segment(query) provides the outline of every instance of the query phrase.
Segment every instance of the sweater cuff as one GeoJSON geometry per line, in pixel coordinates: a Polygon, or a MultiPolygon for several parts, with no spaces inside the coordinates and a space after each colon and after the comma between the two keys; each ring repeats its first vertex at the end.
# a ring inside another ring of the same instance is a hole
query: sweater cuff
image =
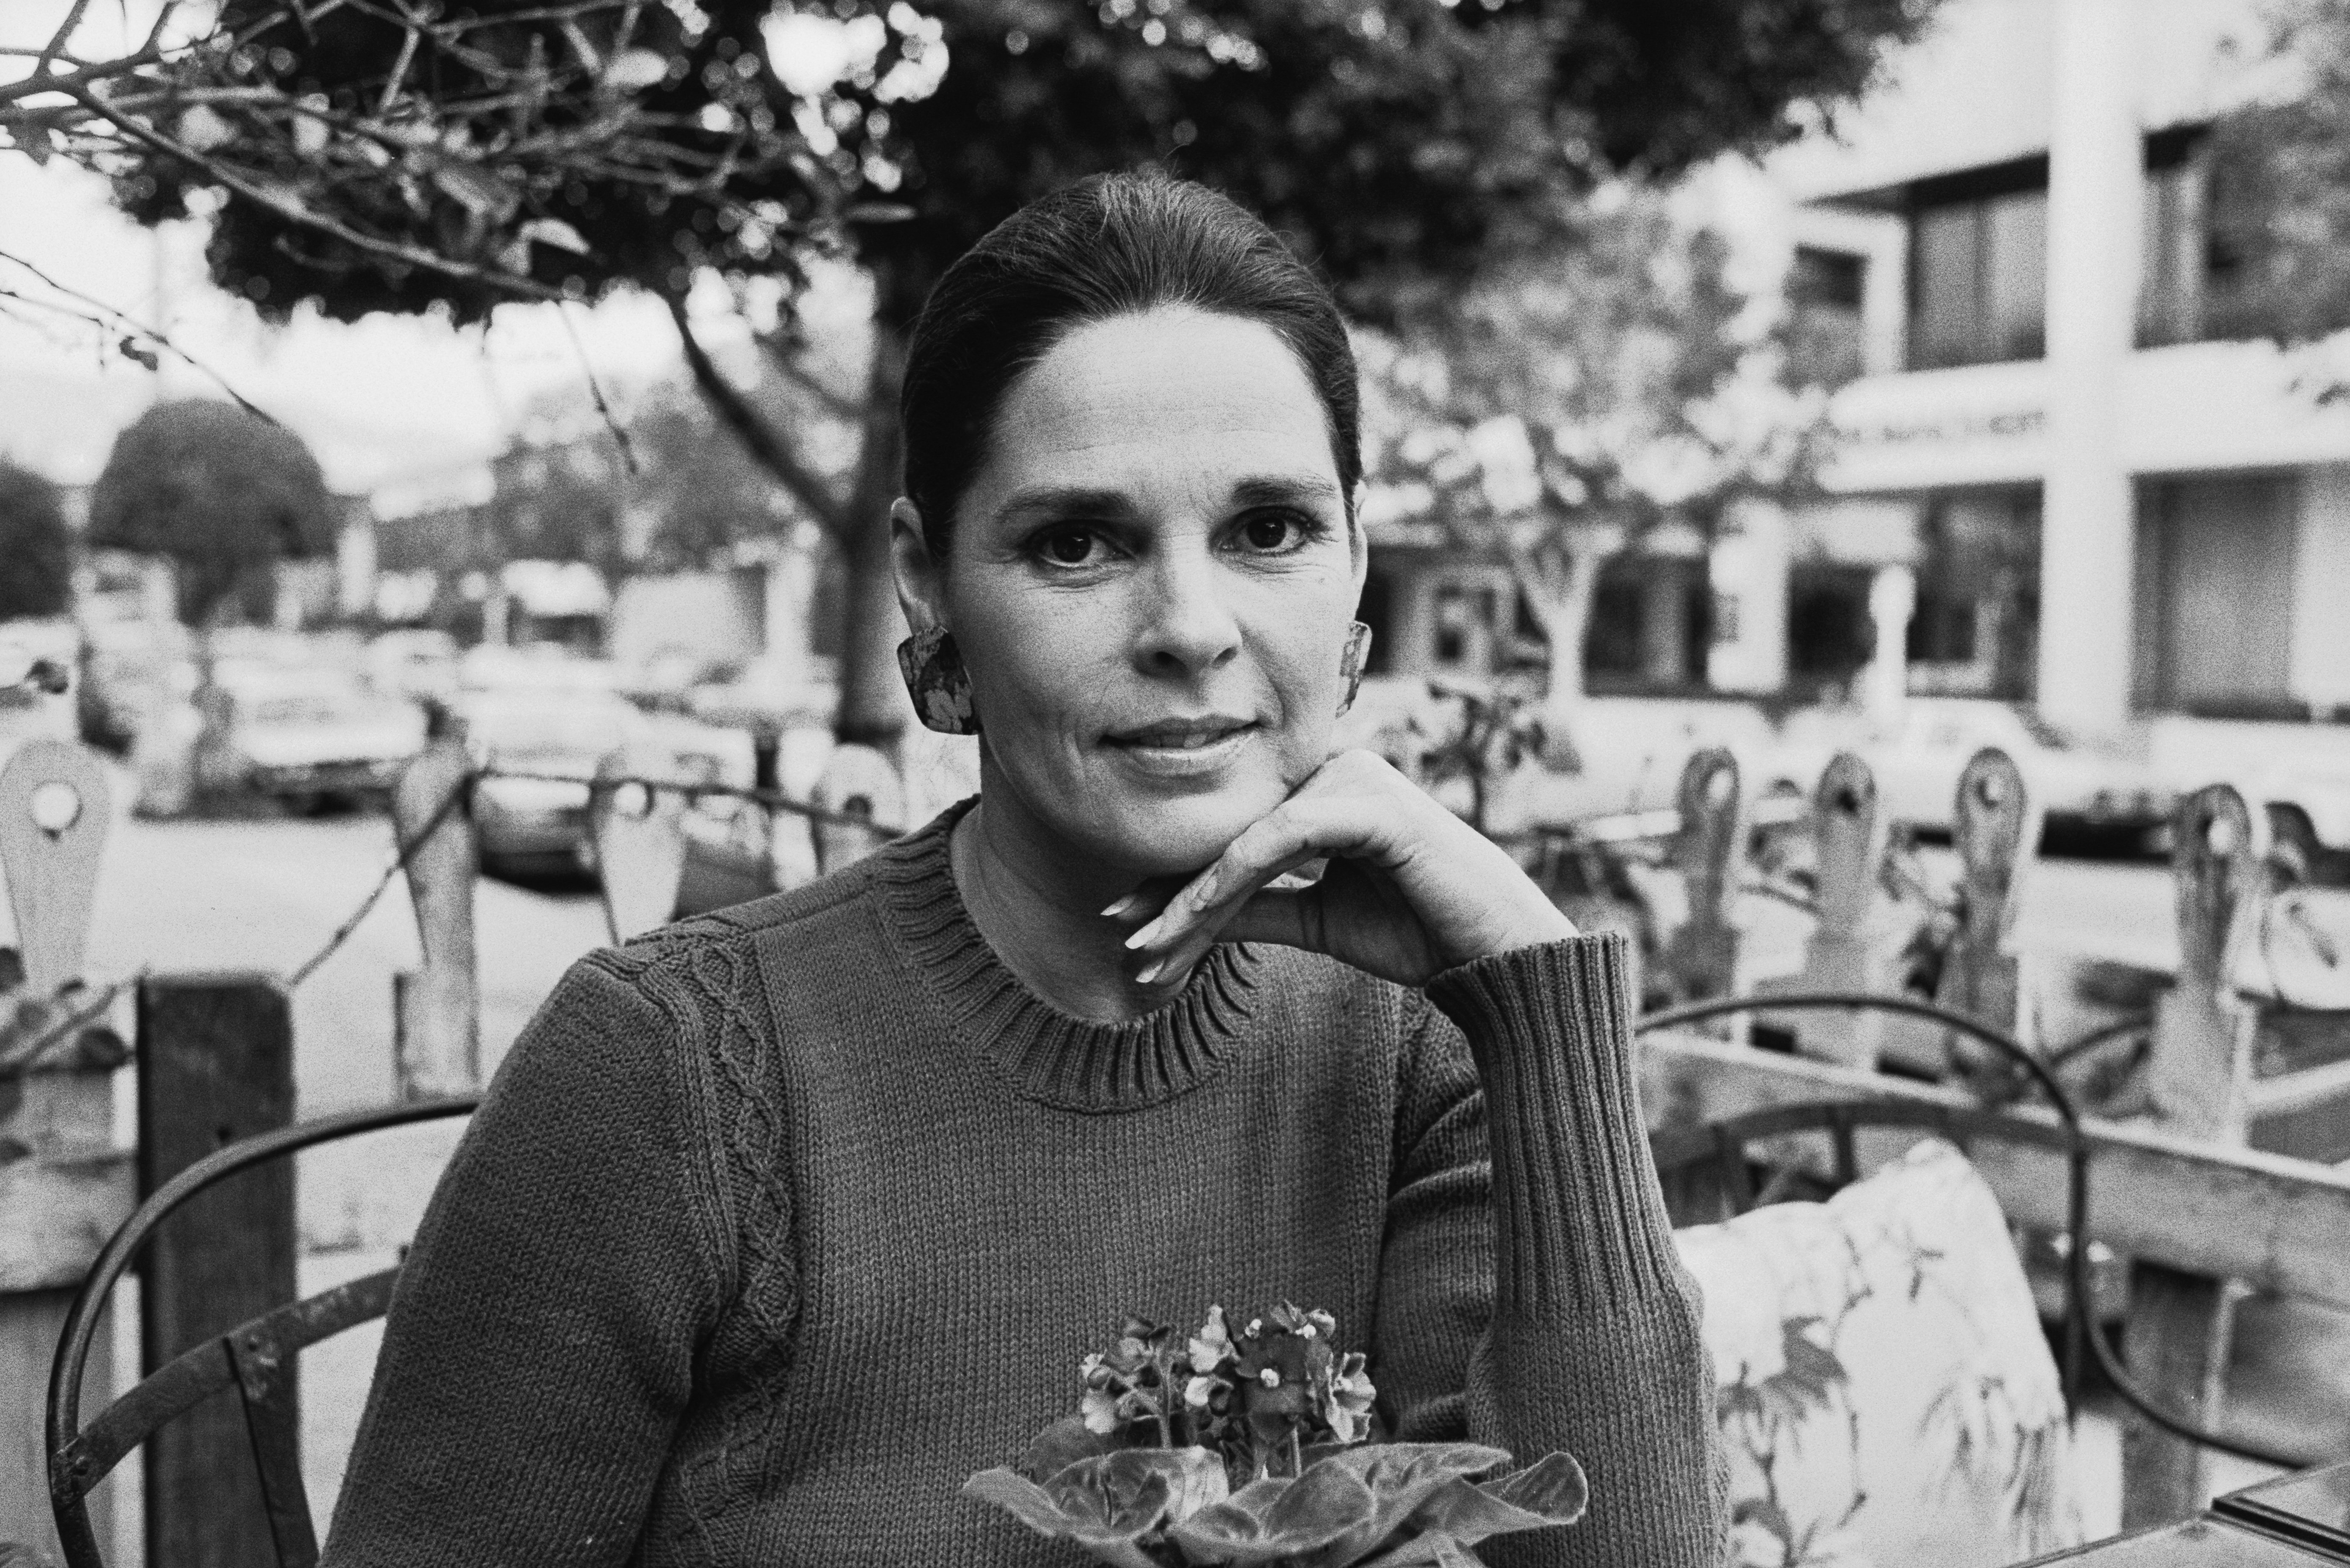
{"type": "Polygon", "coordinates": [[[1627,945],[1621,934],[1607,933],[1528,947],[1461,964],[1433,978],[1426,994],[1466,1035],[1484,1090],[1493,1166],[1499,1305],[1538,1316],[1627,1306],[1679,1289],[1671,1238],[1638,1101],[1627,945]]]}

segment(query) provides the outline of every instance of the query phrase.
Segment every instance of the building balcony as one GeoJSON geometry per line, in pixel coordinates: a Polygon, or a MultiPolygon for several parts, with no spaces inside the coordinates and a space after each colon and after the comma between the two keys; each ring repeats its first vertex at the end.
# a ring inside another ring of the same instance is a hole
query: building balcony
{"type": "MultiPolygon", "coordinates": [[[[2121,456],[2130,472],[2155,473],[2290,468],[2350,461],[2350,405],[2321,402],[2330,363],[2313,351],[2287,353],[2266,342],[2202,342],[2137,350],[2117,365],[2121,456]]],[[[2039,482],[2050,459],[2047,417],[2054,368],[2037,359],[1864,376],[1837,390],[1828,414],[1838,438],[1821,480],[1834,493],[1866,493],[2039,482]]],[[[2350,364],[2331,372],[2350,379],[2350,364]]]]}

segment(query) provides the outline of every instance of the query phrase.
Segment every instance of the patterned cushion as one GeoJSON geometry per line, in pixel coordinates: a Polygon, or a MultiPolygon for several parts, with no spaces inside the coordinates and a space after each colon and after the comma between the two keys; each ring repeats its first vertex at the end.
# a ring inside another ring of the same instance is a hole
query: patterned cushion
{"type": "Polygon", "coordinates": [[[1950,1144],[1929,1138],[1885,1168],[1820,1203],[1784,1203],[1678,1233],[1682,1257],[1705,1293],[1705,1335],[1716,1366],[1720,1420],[1731,1459],[1737,1562],[1748,1568],[1995,1568],[2077,1543],[2082,1536],[2059,1377],[1999,1206],[1971,1166],[1950,1144]]]}

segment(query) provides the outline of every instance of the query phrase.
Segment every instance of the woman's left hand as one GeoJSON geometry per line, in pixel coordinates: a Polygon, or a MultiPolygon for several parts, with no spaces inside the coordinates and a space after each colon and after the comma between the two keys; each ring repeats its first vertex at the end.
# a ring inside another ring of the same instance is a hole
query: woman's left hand
{"type": "MultiPolygon", "coordinates": [[[[1279,805],[1239,834],[1216,862],[1192,878],[1127,940],[1142,961],[1137,979],[1155,986],[1178,986],[1219,940],[1270,941],[1317,951],[1399,984],[1419,987],[1443,971],[1480,958],[1577,935],[1576,929],[1503,850],[1440,805],[1376,754],[1354,750],[1335,755],[1279,805]],[[1278,888],[1268,886],[1290,870],[1326,857],[1330,864],[1319,881],[1307,888],[1278,888]]],[[[1151,914],[1151,896],[1137,892],[1111,906],[1106,915],[1132,921],[1151,914]]]]}

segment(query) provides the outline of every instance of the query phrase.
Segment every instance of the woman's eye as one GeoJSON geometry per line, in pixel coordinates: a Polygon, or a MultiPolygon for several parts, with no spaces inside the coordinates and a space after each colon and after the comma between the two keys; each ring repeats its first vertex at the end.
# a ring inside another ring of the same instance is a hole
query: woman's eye
{"type": "Polygon", "coordinates": [[[1262,552],[1280,552],[1303,543],[1305,531],[1296,518],[1284,514],[1256,514],[1245,519],[1239,529],[1243,540],[1251,549],[1262,552]]]}
{"type": "Polygon", "coordinates": [[[1097,552],[1097,538],[1091,531],[1080,528],[1064,528],[1048,533],[1040,542],[1041,551],[1046,559],[1056,565],[1069,566],[1086,565],[1093,559],[1097,552]]]}

